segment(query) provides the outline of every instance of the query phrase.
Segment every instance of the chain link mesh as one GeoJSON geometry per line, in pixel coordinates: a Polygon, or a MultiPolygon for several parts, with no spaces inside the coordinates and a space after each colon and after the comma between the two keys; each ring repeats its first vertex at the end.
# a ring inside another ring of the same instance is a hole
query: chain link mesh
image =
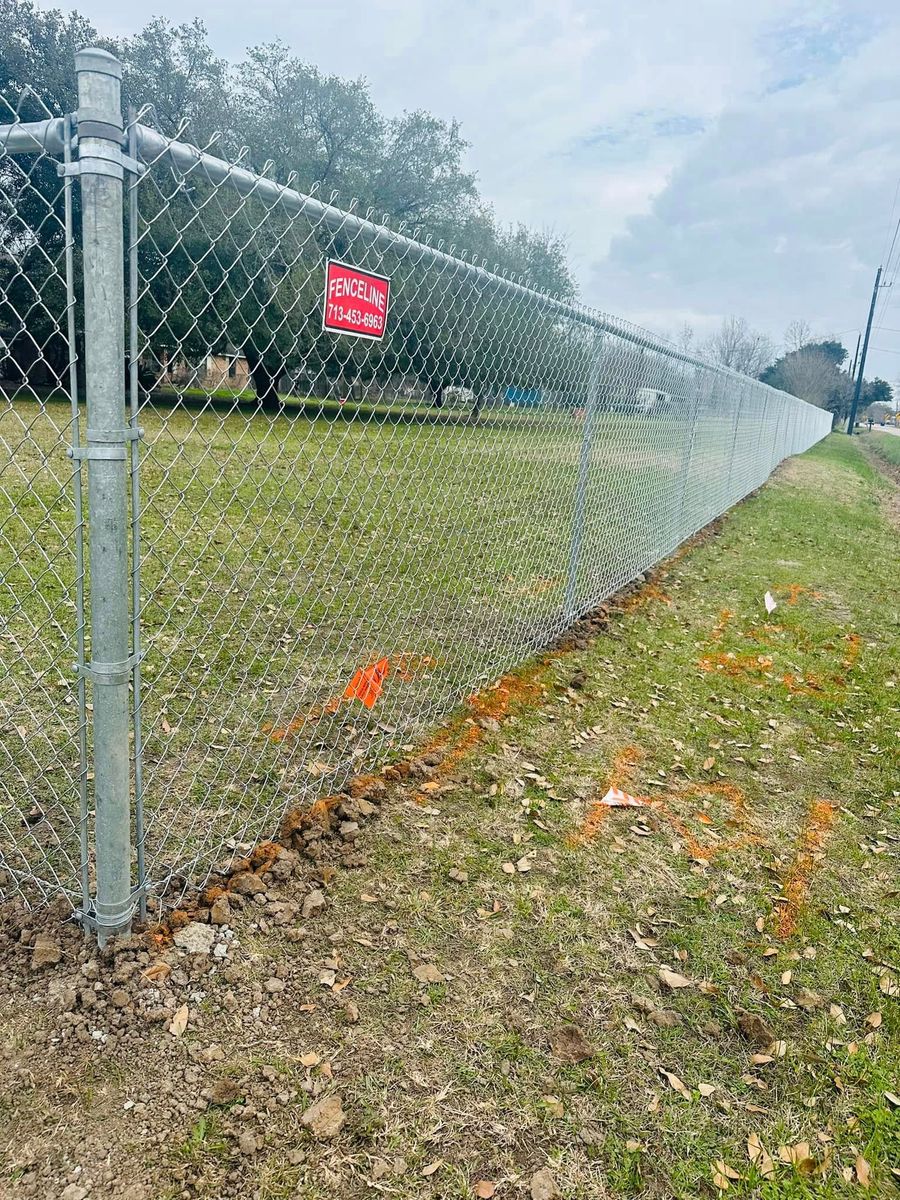
{"type": "Polygon", "coordinates": [[[83,900],[87,876],[85,687],[73,668],[83,659],[84,625],[80,478],[66,452],[78,434],[77,377],[74,368],[74,253],[70,185],[58,176],[58,161],[35,140],[30,154],[7,153],[21,127],[17,113],[0,101],[0,306],[0,896],[15,891],[46,900],[60,894],[83,900]]]}
{"type": "Polygon", "coordinates": [[[527,656],[763,481],[780,458],[810,445],[830,427],[829,415],[746,378],[697,363],[631,326],[550,297],[365,220],[141,130],[140,143],[151,167],[139,183],[139,353],[147,389],[143,410],[142,508],[146,855],[150,877],[160,882],[201,872],[224,848],[270,834],[285,810],[336,792],[355,774],[416,741],[460,700],[527,656]],[[359,340],[322,331],[326,261],[337,260],[391,279],[390,309],[383,341],[359,340]],[[361,699],[359,680],[370,683],[371,709],[361,699]]]}
{"type": "MultiPolygon", "coordinates": [[[[122,303],[131,319],[132,398],[143,433],[130,513],[141,659],[135,695],[138,837],[147,881],[172,895],[207,871],[225,849],[271,835],[285,811],[337,792],[354,775],[408,749],[461,700],[526,657],[764,481],[778,461],[813,444],[829,430],[831,415],[749,379],[693,359],[630,324],[555,298],[438,247],[423,243],[133,123],[129,149],[146,167],[126,184],[132,282],[122,303]],[[331,259],[390,279],[391,295],[383,339],[359,339],[323,331],[324,270],[331,259]]],[[[57,177],[57,154],[12,145],[13,113],[0,131],[0,628],[4,662],[0,682],[0,857],[7,890],[78,896],[90,887],[86,767],[90,709],[71,663],[86,660],[80,476],[64,452],[77,441],[81,325],[71,213],[79,188],[57,177]]]]}

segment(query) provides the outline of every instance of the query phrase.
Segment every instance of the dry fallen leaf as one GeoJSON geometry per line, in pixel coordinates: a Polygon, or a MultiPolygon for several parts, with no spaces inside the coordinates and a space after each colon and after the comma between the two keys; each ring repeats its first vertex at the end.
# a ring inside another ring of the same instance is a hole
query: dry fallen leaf
{"type": "Polygon", "coordinates": [[[870,1166],[867,1160],[861,1155],[856,1157],[855,1166],[855,1170],[858,1183],[863,1189],[868,1189],[870,1184],[870,1166]]]}
{"type": "Polygon", "coordinates": [[[711,756],[706,758],[702,764],[702,769],[705,771],[711,770],[715,763],[715,756],[711,756]]]}
{"type": "Polygon", "coordinates": [[[169,963],[160,960],[148,967],[142,974],[142,978],[148,981],[155,981],[167,978],[172,969],[169,963]]]}
{"type": "Polygon", "coordinates": [[[714,1094],[717,1089],[716,1085],[705,1083],[698,1083],[698,1090],[703,1097],[708,1097],[714,1094]]]}
{"type": "Polygon", "coordinates": [[[864,1023],[871,1028],[876,1029],[880,1027],[882,1023],[882,1015],[880,1011],[869,1014],[864,1023]]]}
{"type": "Polygon", "coordinates": [[[175,1013],[169,1025],[169,1032],[176,1037],[181,1037],[187,1028],[189,1016],[189,1009],[188,1005],[182,1005],[175,1013]]]}
{"type": "Polygon", "coordinates": [[[474,1193],[478,1200],[490,1200],[495,1196],[496,1186],[492,1181],[480,1180],[475,1184],[474,1193]]]}
{"type": "Polygon", "coordinates": [[[659,1067],[660,1074],[664,1076],[672,1088],[688,1100],[692,1097],[690,1091],[679,1077],[663,1068],[659,1067]]]}
{"type": "Polygon", "coordinates": [[[684,976],[665,967],[661,967],[659,971],[659,977],[662,983],[667,987],[673,990],[693,986],[692,981],[684,976]]]}
{"type": "Polygon", "coordinates": [[[900,996],[900,985],[888,975],[884,973],[879,980],[879,988],[882,993],[888,996],[893,997],[900,996]]]}
{"type": "Polygon", "coordinates": [[[721,1191],[727,1190],[730,1185],[729,1180],[742,1180],[742,1175],[723,1160],[717,1160],[712,1166],[713,1180],[716,1187],[721,1191]]]}
{"type": "Polygon", "coordinates": [[[321,1061],[321,1057],[314,1052],[311,1052],[300,1055],[299,1059],[301,1065],[308,1068],[317,1066],[321,1061]]]}
{"type": "Polygon", "coordinates": [[[766,1149],[757,1133],[750,1133],[747,1142],[748,1154],[751,1161],[755,1166],[760,1175],[765,1179],[773,1178],[776,1170],[774,1161],[766,1149]]]}
{"type": "Polygon", "coordinates": [[[887,1090],[884,1094],[885,1098],[891,1106],[900,1108],[900,1096],[887,1090]]]}
{"type": "Polygon", "coordinates": [[[421,1169],[421,1175],[425,1177],[429,1177],[437,1172],[437,1171],[443,1164],[443,1159],[437,1159],[421,1169]]]}
{"type": "Polygon", "coordinates": [[[642,935],[638,929],[629,929],[628,932],[632,938],[637,949],[642,950],[650,950],[658,945],[656,937],[642,935]]]}
{"type": "Polygon", "coordinates": [[[817,1166],[815,1161],[811,1154],[809,1143],[805,1142],[799,1142],[792,1146],[780,1146],[778,1152],[781,1161],[791,1165],[802,1175],[811,1175],[815,1173],[817,1166]]]}
{"type": "Polygon", "coordinates": [[[420,982],[424,984],[435,984],[444,982],[445,978],[441,972],[432,964],[428,963],[422,963],[412,969],[413,976],[420,982]]]}

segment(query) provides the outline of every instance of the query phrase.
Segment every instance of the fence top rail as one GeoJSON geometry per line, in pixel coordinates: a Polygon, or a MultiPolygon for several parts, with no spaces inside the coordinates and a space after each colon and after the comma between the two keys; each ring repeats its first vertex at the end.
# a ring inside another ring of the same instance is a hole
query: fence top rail
{"type": "MultiPolygon", "coordinates": [[[[137,158],[148,168],[164,161],[181,174],[197,173],[216,186],[227,185],[243,196],[254,196],[292,216],[300,216],[336,231],[363,236],[377,246],[402,251],[405,257],[462,272],[492,288],[512,294],[555,315],[703,371],[730,377],[744,384],[750,383],[812,410],[819,407],[729,368],[684,352],[650,332],[583,305],[538,290],[383,225],[285,185],[242,166],[214,156],[192,145],[173,139],[138,121],[131,124],[137,158]]],[[[0,151],[10,154],[63,153],[67,122],[76,120],[73,115],[32,122],[0,123],[0,151]]]]}

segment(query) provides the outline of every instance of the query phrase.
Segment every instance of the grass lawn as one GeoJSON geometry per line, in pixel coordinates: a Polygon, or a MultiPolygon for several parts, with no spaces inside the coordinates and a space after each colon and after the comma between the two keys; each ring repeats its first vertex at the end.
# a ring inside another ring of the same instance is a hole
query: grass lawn
{"type": "MultiPolygon", "coordinates": [[[[285,931],[250,903],[233,921],[239,944],[227,973],[205,975],[200,992],[173,950],[172,1004],[190,1004],[190,1025],[182,1040],[150,1026],[140,1052],[85,1043],[42,1080],[4,1079],[1,1096],[13,1173],[16,1148],[40,1140],[39,1162],[62,1174],[86,1145],[86,1172],[102,1160],[120,1186],[152,1180],[145,1197],[359,1199],[380,1193],[402,1200],[559,1195],[566,1200],[693,1200],[720,1194],[777,1200],[895,1197],[900,1179],[900,1001],[898,697],[900,650],[894,486],[874,470],[855,441],[837,435],[783,467],[774,480],[725,519],[718,533],[665,565],[652,584],[613,611],[608,630],[584,649],[547,653],[485,692],[434,740],[426,774],[397,785],[361,841],[366,856],[358,870],[324,868],[292,886],[326,885],[327,910],[285,931]],[[340,1094],[347,1120],[333,1141],[315,1142],[299,1120],[312,1095],[340,1094]],[[197,1093],[224,1078],[239,1099],[206,1104],[197,1093]],[[637,807],[607,808],[599,802],[612,785],[641,801],[637,807]],[[129,1114],[130,1106],[169,1087],[151,1120],[129,1114]],[[531,1191],[538,1171],[548,1172],[556,1191],[531,1191]]],[[[46,1043],[54,1019],[40,990],[8,1009],[5,1032],[23,1063],[46,1043]]]]}
{"type": "MultiPolygon", "coordinates": [[[[352,421],[330,409],[315,421],[299,409],[274,419],[195,398],[175,408],[144,408],[141,456],[144,776],[148,863],[153,880],[206,868],[230,840],[252,840],[272,832],[286,807],[337,790],[355,770],[396,753],[470,692],[549,641],[562,627],[583,424],[569,411],[488,413],[476,428],[464,414],[448,421],[393,421],[378,409],[352,421]],[[387,657],[392,667],[379,706],[369,714],[358,701],[331,711],[356,671],[387,657]]],[[[0,439],[11,451],[0,477],[0,606],[8,655],[0,700],[9,731],[3,763],[7,850],[12,868],[72,888],[77,877],[77,713],[75,686],[73,521],[67,402],[15,400],[0,412],[0,439]],[[44,817],[20,836],[22,818],[39,798],[44,817]]],[[[622,585],[764,477],[777,420],[761,424],[750,414],[737,432],[730,413],[706,413],[691,448],[685,412],[653,417],[603,413],[597,420],[575,606],[581,611],[622,585]],[[725,468],[733,442],[740,448],[733,473],[725,468]],[[689,486],[680,481],[690,454],[689,486]]]]}
{"type": "Polygon", "coordinates": [[[874,453],[895,467],[900,467],[900,437],[893,434],[882,434],[876,431],[866,439],[866,446],[874,453]]]}

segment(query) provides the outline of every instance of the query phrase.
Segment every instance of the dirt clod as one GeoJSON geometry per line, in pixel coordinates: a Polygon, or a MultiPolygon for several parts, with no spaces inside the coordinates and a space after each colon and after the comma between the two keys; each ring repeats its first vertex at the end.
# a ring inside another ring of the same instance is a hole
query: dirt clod
{"type": "Polygon", "coordinates": [[[209,1090],[209,1098],[211,1103],[221,1105],[232,1103],[240,1097],[241,1089],[234,1079],[224,1078],[214,1082],[209,1090]]]}
{"type": "Polygon", "coordinates": [[[337,1095],[330,1095],[318,1101],[305,1111],[301,1118],[301,1122],[317,1140],[329,1140],[338,1135],[346,1120],[346,1114],[343,1109],[341,1097],[337,1095]]]}
{"type": "Polygon", "coordinates": [[[31,960],[31,967],[34,971],[49,966],[53,966],[60,962],[62,954],[59,942],[51,936],[40,932],[34,942],[31,960]]]}
{"type": "Polygon", "coordinates": [[[304,899],[302,907],[302,915],[305,920],[322,911],[326,905],[326,898],[324,892],[319,889],[313,889],[308,893],[304,899]]]}
{"type": "Polygon", "coordinates": [[[672,1028],[682,1024],[682,1019],[679,1013],[671,1009],[656,1009],[648,1015],[650,1020],[656,1027],[665,1028],[672,1028]]]}
{"type": "Polygon", "coordinates": [[[265,892],[266,886],[262,879],[251,871],[245,871],[233,876],[231,882],[231,889],[240,896],[252,896],[265,892]]]}
{"type": "Polygon", "coordinates": [[[556,1058],[565,1063],[580,1063],[594,1056],[595,1050],[587,1040],[579,1027],[575,1025],[570,1024],[561,1027],[552,1033],[550,1039],[551,1048],[556,1058]]]}
{"type": "Polygon", "coordinates": [[[412,974],[420,983],[427,984],[438,984],[444,982],[445,978],[438,968],[429,963],[423,963],[416,966],[412,969],[412,974]]]}
{"type": "Polygon", "coordinates": [[[547,1168],[542,1168],[532,1175],[530,1186],[530,1192],[531,1200],[557,1200],[560,1194],[554,1178],[547,1168]]]}
{"type": "Polygon", "coordinates": [[[737,1019],[736,1023],[739,1032],[747,1041],[761,1049],[767,1049],[776,1039],[776,1034],[763,1018],[758,1014],[749,1012],[743,1009],[737,1009],[737,1019]]]}

